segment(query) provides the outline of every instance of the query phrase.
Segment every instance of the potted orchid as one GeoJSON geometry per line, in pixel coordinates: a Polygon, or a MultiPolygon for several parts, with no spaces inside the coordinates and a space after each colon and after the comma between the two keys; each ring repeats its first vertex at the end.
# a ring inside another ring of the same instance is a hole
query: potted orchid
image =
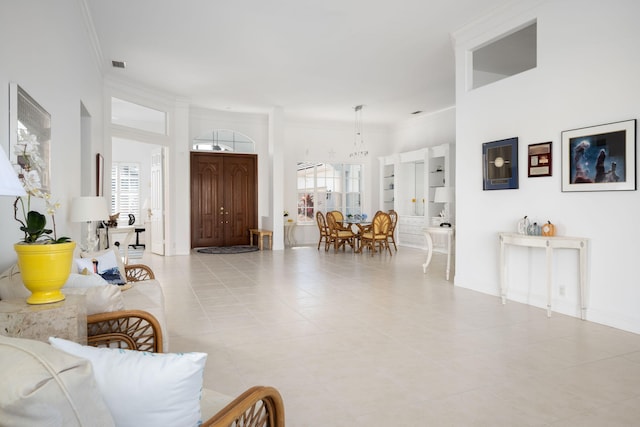
{"type": "Polygon", "coordinates": [[[44,163],[39,152],[39,143],[34,136],[21,129],[18,135],[18,142],[14,148],[15,153],[18,160],[18,177],[22,183],[27,195],[23,197],[18,197],[14,203],[14,218],[20,225],[20,229],[24,234],[23,240],[15,244],[14,248],[18,256],[18,263],[24,284],[33,293],[26,301],[31,304],[42,304],[60,301],[65,298],[60,290],[64,285],[71,271],[71,264],[75,247],[75,242],[71,242],[68,237],[57,237],[55,219],[55,211],[59,208],[59,204],[52,201],[49,193],[41,189],[41,175],[44,170],[44,163]],[[44,199],[46,212],[51,217],[53,229],[47,228],[47,220],[46,215],[32,208],[32,199],[44,199]]]}

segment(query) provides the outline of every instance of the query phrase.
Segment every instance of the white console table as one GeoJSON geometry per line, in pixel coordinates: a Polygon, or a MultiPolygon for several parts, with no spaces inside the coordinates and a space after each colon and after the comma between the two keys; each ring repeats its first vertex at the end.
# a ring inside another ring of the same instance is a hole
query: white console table
{"type": "Polygon", "coordinates": [[[507,271],[505,263],[505,248],[507,245],[546,249],[546,273],[547,295],[547,316],[551,317],[552,285],[552,261],[554,249],[575,249],[579,251],[579,275],[580,297],[581,319],[585,320],[586,310],[586,303],[585,299],[587,283],[587,253],[588,239],[579,237],[553,236],[532,236],[513,233],[500,232],[499,234],[500,244],[500,257],[501,291],[502,303],[505,304],[508,290],[507,275],[507,271]]]}
{"type": "Polygon", "coordinates": [[[445,276],[447,281],[449,280],[452,249],[452,245],[454,234],[454,227],[439,227],[427,227],[423,229],[423,231],[427,241],[427,252],[428,250],[427,258],[423,266],[423,273],[425,273],[431,261],[434,248],[432,235],[444,235],[447,240],[446,248],[447,260],[446,272],[445,276]]]}

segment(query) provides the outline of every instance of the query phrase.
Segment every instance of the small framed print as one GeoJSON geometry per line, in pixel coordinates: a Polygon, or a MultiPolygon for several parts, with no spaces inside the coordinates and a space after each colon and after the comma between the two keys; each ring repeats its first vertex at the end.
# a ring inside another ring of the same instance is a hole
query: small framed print
{"type": "Polygon", "coordinates": [[[552,176],[552,142],[544,142],[546,143],[530,144],[528,147],[528,176],[533,177],[552,176]]]}
{"type": "Polygon", "coordinates": [[[636,119],[577,129],[562,132],[562,192],[581,191],[613,191],[636,190],[636,119]]]}
{"type": "Polygon", "coordinates": [[[492,142],[483,143],[483,190],[518,189],[518,137],[511,138],[492,142]]]}

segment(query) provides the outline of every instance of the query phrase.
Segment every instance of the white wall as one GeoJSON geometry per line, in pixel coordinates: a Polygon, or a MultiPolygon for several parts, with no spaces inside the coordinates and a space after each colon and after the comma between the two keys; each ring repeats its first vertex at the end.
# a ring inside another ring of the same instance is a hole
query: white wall
{"type": "Polygon", "coordinates": [[[394,131],[393,139],[394,141],[393,150],[385,155],[396,153],[411,151],[427,147],[444,144],[455,144],[455,126],[456,114],[455,107],[453,106],[436,112],[428,113],[424,113],[411,118],[397,125],[394,131]]]}
{"type": "MultiPolygon", "coordinates": [[[[95,164],[90,168],[89,176],[81,176],[80,158],[81,124],[81,101],[91,115],[91,158],[95,158],[95,153],[103,151],[102,126],[102,78],[93,52],[89,34],[84,26],[82,3],[77,0],[61,0],[53,2],[23,0],[2,2],[0,8],[0,65],[0,142],[7,153],[9,128],[8,117],[9,82],[15,82],[22,87],[52,115],[51,161],[52,197],[58,200],[62,205],[56,216],[58,235],[67,235],[76,240],[80,238],[81,225],[68,222],[68,211],[71,199],[81,194],[81,180],[92,180],[91,188],[95,188],[95,164]]],[[[13,198],[0,196],[0,270],[16,261],[13,245],[23,236],[13,218],[13,198]]]]}
{"type": "MultiPolygon", "coordinates": [[[[515,231],[516,222],[524,215],[540,220],[550,219],[557,224],[559,234],[590,238],[590,284],[587,319],[640,333],[640,287],[636,278],[638,257],[640,195],[637,191],[561,193],[561,131],[640,117],[640,82],[637,71],[640,67],[640,51],[637,46],[640,35],[637,17],[640,13],[640,3],[630,0],[614,0],[606,3],[595,0],[565,0],[561,2],[527,1],[517,3],[455,34],[456,53],[457,215],[456,285],[495,295],[499,294],[498,257],[498,231],[515,231]],[[533,18],[538,20],[538,68],[471,91],[467,91],[467,60],[470,49],[533,18]],[[510,137],[519,137],[520,186],[518,190],[482,191],[482,143],[510,137]],[[553,141],[553,177],[527,178],[527,144],[553,141]]],[[[541,251],[522,249],[513,250],[510,260],[510,298],[538,306],[544,306],[544,259],[541,251]]],[[[574,316],[578,315],[577,256],[571,251],[565,251],[555,258],[553,306],[555,310],[574,316]],[[559,286],[566,286],[566,297],[559,294],[559,286]]]]}

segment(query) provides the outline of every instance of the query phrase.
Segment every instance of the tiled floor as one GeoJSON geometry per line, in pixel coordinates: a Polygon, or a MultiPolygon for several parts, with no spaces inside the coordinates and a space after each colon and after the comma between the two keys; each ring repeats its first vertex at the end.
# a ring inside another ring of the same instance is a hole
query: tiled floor
{"type": "Polygon", "coordinates": [[[422,274],[423,251],[403,248],[392,257],[326,252],[310,247],[232,255],[194,255],[164,258],[145,254],[144,261],[153,267],[165,290],[171,351],[203,351],[209,353],[204,386],[232,395],[256,384],[277,386],[284,398],[287,426],[640,426],[640,336],[555,313],[549,320],[544,310],[512,302],[502,305],[499,298],[458,288],[444,281],[444,257],[436,255],[428,274],[422,274]]]}

